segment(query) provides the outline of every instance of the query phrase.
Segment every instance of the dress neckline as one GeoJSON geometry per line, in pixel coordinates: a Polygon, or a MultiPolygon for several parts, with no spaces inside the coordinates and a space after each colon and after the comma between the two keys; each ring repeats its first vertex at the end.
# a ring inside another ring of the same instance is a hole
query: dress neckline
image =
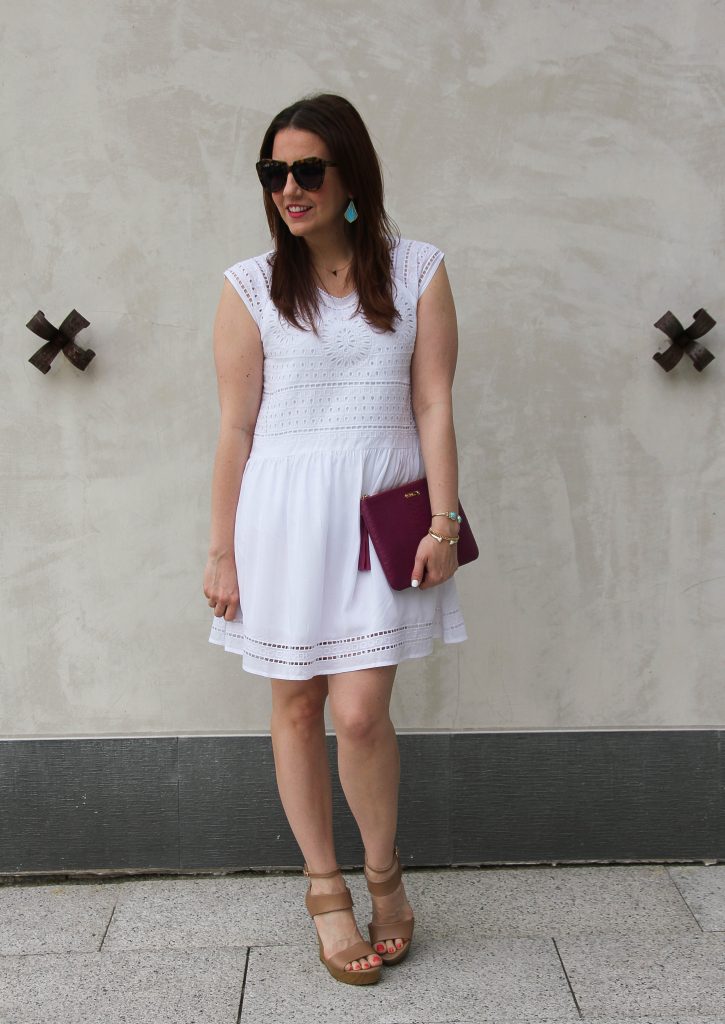
{"type": "Polygon", "coordinates": [[[345,306],[357,301],[358,296],[357,289],[343,296],[334,296],[326,290],[318,286],[318,292],[323,303],[332,306],[345,306]]]}

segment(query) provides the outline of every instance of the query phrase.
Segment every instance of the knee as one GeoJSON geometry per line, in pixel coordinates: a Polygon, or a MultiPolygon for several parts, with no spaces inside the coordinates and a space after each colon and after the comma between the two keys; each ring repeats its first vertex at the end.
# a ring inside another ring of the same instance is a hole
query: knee
{"type": "Polygon", "coordinates": [[[301,692],[276,703],[274,709],[275,713],[284,719],[286,724],[302,731],[317,728],[324,719],[325,696],[318,693],[309,693],[301,692]]]}
{"type": "Polygon", "coordinates": [[[378,710],[372,711],[363,707],[350,707],[334,715],[335,728],[338,738],[348,742],[365,745],[374,742],[386,729],[392,727],[387,712],[381,714],[378,710]]]}

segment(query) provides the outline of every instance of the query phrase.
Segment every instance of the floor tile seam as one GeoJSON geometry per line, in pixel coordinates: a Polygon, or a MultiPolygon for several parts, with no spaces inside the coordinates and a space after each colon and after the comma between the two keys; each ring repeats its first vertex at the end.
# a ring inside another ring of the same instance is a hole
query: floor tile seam
{"type": "MultiPolygon", "coordinates": [[[[549,929],[545,934],[561,942],[606,940],[612,942],[634,940],[648,941],[663,940],[672,940],[694,938],[700,939],[707,935],[715,935],[719,933],[709,932],[705,933],[700,929],[691,927],[687,929],[664,928],[660,929],[623,931],[616,930],[562,931],[549,929]]],[[[534,935],[521,937],[543,937],[534,935]]],[[[507,937],[520,937],[512,935],[507,937]]]]}
{"type": "Polygon", "coordinates": [[[203,945],[186,945],[177,947],[169,946],[145,946],[119,947],[115,949],[110,949],[109,952],[123,953],[130,952],[148,952],[152,951],[165,952],[198,952],[206,950],[234,950],[259,948],[264,949],[299,947],[307,945],[307,940],[299,940],[301,941],[275,942],[252,941],[215,943],[203,945]]]}
{"type": "MultiPolygon", "coordinates": [[[[464,943],[467,939],[492,942],[513,940],[518,941],[595,941],[601,939],[609,942],[619,940],[648,940],[696,937],[705,940],[711,937],[719,941],[725,941],[725,929],[704,929],[694,922],[689,928],[679,927],[662,927],[618,929],[571,931],[552,929],[540,932],[467,930],[454,927],[447,929],[430,928],[427,933],[429,938],[434,941],[457,933],[464,943]]],[[[87,949],[61,949],[26,951],[21,950],[7,951],[0,950],[0,957],[54,955],[144,951],[152,949],[162,951],[199,950],[219,948],[232,948],[236,949],[250,947],[276,948],[303,945],[308,939],[303,935],[296,939],[268,941],[251,937],[244,941],[210,941],[197,943],[188,940],[181,946],[162,944],[115,945],[105,941],[107,926],[101,946],[87,949]]]]}
{"type": "MultiPolygon", "coordinates": [[[[106,949],[101,950],[96,946],[90,947],[86,948],[46,949],[29,951],[19,950],[12,952],[0,952],[0,958],[40,957],[59,956],[103,956],[109,951],[106,949]]],[[[149,947],[134,947],[127,950],[116,950],[119,951],[127,951],[132,952],[135,948],[139,951],[145,951],[149,947]]]]}
{"type": "Polygon", "coordinates": [[[508,931],[496,932],[479,929],[473,930],[454,925],[447,929],[430,928],[425,936],[434,941],[454,935],[460,935],[462,940],[468,939],[483,940],[555,940],[608,939],[646,939],[699,937],[725,935],[725,931],[719,930],[704,931],[693,926],[686,928],[635,929],[626,931],[611,929],[602,930],[566,931],[549,928],[538,932],[508,931]]]}
{"type": "Polygon", "coordinates": [[[242,1016],[247,977],[251,952],[251,946],[248,946],[246,951],[244,969],[240,990],[240,995],[237,1016],[237,1024],[240,1024],[242,1016]]]}
{"type": "Polygon", "coordinates": [[[625,932],[619,931],[598,931],[576,933],[556,932],[553,936],[558,940],[562,941],[583,940],[594,940],[601,939],[609,941],[646,940],[669,939],[690,939],[705,940],[712,938],[721,942],[725,941],[725,931],[707,931],[693,926],[689,930],[667,929],[647,931],[637,930],[625,932]]]}
{"type": "Polygon", "coordinates": [[[668,868],[667,871],[671,883],[683,903],[700,929],[704,932],[706,931],[693,911],[680,887],[668,868]]]}
{"type": "Polygon", "coordinates": [[[110,927],[118,904],[118,900],[114,904],[101,940],[98,950],[99,952],[102,950],[110,927]]]}
{"type": "Polygon", "coordinates": [[[136,953],[198,953],[217,950],[224,951],[251,949],[281,949],[305,947],[308,942],[301,940],[297,942],[269,942],[212,943],[204,945],[162,946],[157,945],[106,947],[102,949],[92,948],[85,949],[32,951],[0,952],[0,960],[30,958],[76,956],[109,956],[136,953]]]}
{"type": "Polygon", "coordinates": [[[555,937],[551,935],[551,942],[553,945],[567,984],[571,998],[574,1002],[574,1006],[579,1017],[582,1018],[583,1016],[572,982],[570,978],[557,944],[555,937]]]}
{"type": "Polygon", "coordinates": [[[207,952],[214,952],[237,951],[255,948],[285,948],[284,944],[277,944],[266,946],[262,944],[243,943],[238,945],[234,944],[216,944],[204,946],[186,946],[180,947],[158,946],[144,946],[98,949],[0,953],[0,960],[9,960],[34,959],[57,957],[99,957],[110,960],[113,955],[162,953],[167,954],[193,954],[207,952]]]}
{"type": "MultiPolygon", "coordinates": [[[[689,930],[664,929],[659,931],[605,931],[569,932],[520,933],[514,932],[488,933],[478,930],[474,932],[462,932],[454,928],[450,931],[431,931],[428,936],[433,942],[455,934],[464,947],[469,939],[475,946],[483,942],[492,945],[512,941],[548,943],[596,942],[601,939],[610,944],[619,940],[659,940],[695,937],[704,941],[711,937],[725,943],[725,931],[704,931],[700,928],[689,930]]],[[[180,946],[147,944],[114,946],[104,943],[100,948],[76,949],[64,949],[0,952],[0,958],[81,955],[104,955],[154,951],[171,953],[198,952],[210,950],[268,949],[302,947],[308,943],[305,937],[284,941],[268,941],[251,939],[237,942],[208,942],[198,944],[187,942],[180,946]]]]}

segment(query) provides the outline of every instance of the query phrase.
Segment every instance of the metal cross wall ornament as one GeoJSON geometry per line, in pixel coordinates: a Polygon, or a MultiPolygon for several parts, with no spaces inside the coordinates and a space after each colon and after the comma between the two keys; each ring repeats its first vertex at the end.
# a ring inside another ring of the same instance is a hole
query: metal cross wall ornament
{"type": "Polygon", "coordinates": [[[39,310],[26,325],[33,333],[46,340],[45,344],[30,357],[29,361],[44,374],[48,372],[53,361],[61,350],[73,365],[83,372],[96,354],[90,349],[84,350],[76,344],[74,339],[78,332],[91,324],[74,308],[66,317],[58,329],[47,321],[43,312],[39,310]]]}
{"type": "Polygon", "coordinates": [[[653,326],[662,330],[673,342],[664,353],[655,353],[653,358],[668,373],[680,360],[685,352],[691,359],[696,369],[700,372],[716,357],[696,340],[712,329],[716,322],[702,307],[694,313],[694,322],[685,330],[671,311],[667,311],[653,326]]]}

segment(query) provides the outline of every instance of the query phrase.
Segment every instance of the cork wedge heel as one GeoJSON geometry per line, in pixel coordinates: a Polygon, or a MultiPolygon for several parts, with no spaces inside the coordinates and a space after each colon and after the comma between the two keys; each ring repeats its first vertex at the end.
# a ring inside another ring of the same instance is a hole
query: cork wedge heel
{"type": "MultiPolygon", "coordinates": [[[[394,953],[378,953],[384,964],[389,966],[397,964],[404,960],[410,950],[414,927],[414,916],[407,920],[402,920],[383,925],[375,924],[372,920],[368,926],[371,944],[374,948],[378,942],[384,941],[389,938],[399,938],[407,940],[402,948],[394,953]]],[[[365,874],[368,891],[375,896],[383,896],[394,892],[400,884],[402,873],[399,858],[399,851],[397,845],[394,849],[393,860],[387,868],[381,869],[372,868],[365,858],[365,874]],[[395,870],[391,876],[383,881],[372,881],[367,874],[367,869],[383,872],[391,869],[395,864],[395,870]]]]}
{"type": "MultiPolygon", "coordinates": [[[[319,957],[333,978],[345,984],[360,985],[376,984],[380,979],[383,965],[346,971],[344,966],[351,961],[370,956],[379,956],[369,944],[363,940],[356,941],[348,947],[335,953],[329,957],[325,957],[322,940],[318,932],[319,957]]],[[[314,917],[320,914],[352,908],[354,902],[347,884],[343,893],[312,895],[310,883],[305,899],[307,909],[314,922],[314,917]]],[[[304,864],[303,873],[307,878],[328,878],[342,873],[340,868],[325,874],[312,874],[304,864]]]]}

